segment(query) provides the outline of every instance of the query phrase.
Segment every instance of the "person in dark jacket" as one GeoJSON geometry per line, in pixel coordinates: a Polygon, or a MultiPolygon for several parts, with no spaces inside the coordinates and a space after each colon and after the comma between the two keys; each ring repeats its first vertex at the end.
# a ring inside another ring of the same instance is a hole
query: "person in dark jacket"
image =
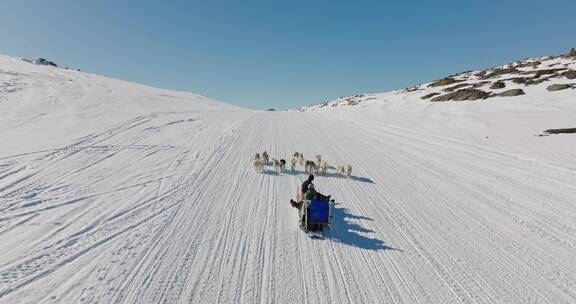
{"type": "Polygon", "coordinates": [[[314,186],[312,183],[308,183],[308,188],[304,195],[304,198],[307,200],[322,200],[329,201],[331,197],[330,195],[327,196],[320,193],[316,191],[314,186]]]}
{"type": "Polygon", "coordinates": [[[314,179],[314,175],[309,175],[306,181],[304,181],[299,190],[297,201],[292,200],[291,198],[290,203],[293,207],[300,209],[301,206],[304,199],[311,200],[332,200],[330,195],[326,196],[318,192],[314,189],[314,185],[312,182],[314,179]]]}
{"type": "Polygon", "coordinates": [[[300,191],[300,193],[303,195],[307,191],[310,184],[312,184],[312,182],[314,179],[314,175],[309,175],[306,181],[305,180],[301,186],[300,191]]]}

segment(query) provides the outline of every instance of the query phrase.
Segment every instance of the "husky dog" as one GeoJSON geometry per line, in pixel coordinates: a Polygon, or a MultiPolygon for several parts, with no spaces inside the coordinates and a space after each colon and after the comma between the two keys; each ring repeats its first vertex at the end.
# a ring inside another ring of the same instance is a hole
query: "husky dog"
{"type": "Polygon", "coordinates": [[[318,169],[316,163],[315,165],[314,161],[308,160],[305,163],[305,172],[310,173],[308,174],[317,173],[318,169]]]}
{"type": "Polygon", "coordinates": [[[276,159],[272,159],[273,164],[275,172],[280,173],[284,171],[285,165],[280,161],[276,159]]]}
{"type": "Polygon", "coordinates": [[[347,177],[350,178],[352,173],[352,166],[350,164],[346,164],[345,167],[346,172],[345,170],[345,172],[347,177]]]}
{"type": "Polygon", "coordinates": [[[264,162],[264,164],[268,164],[269,160],[269,156],[266,150],[262,153],[262,159],[264,162]]]}
{"type": "Polygon", "coordinates": [[[303,153],[297,152],[295,152],[293,156],[298,162],[301,166],[304,166],[304,158],[303,153]]]}
{"type": "Polygon", "coordinates": [[[295,171],[296,167],[298,163],[298,159],[295,157],[294,156],[291,160],[291,171],[295,171]]]}
{"type": "Polygon", "coordinates": [[[255,158],[254,156],[254,160],[260,160],[261,158],[259,153],[256,153],[255,158]]]}
{"type": "Polygon", "coordinates": [[[319,168],[323,175],[326,175],[328,168],[329,167],[327,162],[323,160],[323,161],[320,162],[319,168]]]}
{"type": "Polygon", "coordinates": [[[340,166],[337,167],[337,172],[338,174],[343,176],[346,175],[346,169],[344,165],[340,166]]]}
{"type": "Polygon", "coordinates": [[[255,159],[254,161],[253,159],[253,166],[254,170],[258,173],[260,173],[264,171],[264,163],[263,161],[259,159],[255,159]]]}
{"type": "Polygon", "coordinates": [[[284,159],[280,159],[280,166],[281,172],[284,172],[286,167],[286,160],[284,159]]]}
{"type": "Polygon", "coordinates": [[[304,170],[306,173],[310,173],[310,169],[313,163],[313,161],[307,160],[306,161],[304,166],[304,170]]]}
{"type": "Polygon", "coordinates": [[[320,164],[322,160],[321,156],[322,155],[318,154],[315,156],[316,160],[316,164],[320,164]]]}

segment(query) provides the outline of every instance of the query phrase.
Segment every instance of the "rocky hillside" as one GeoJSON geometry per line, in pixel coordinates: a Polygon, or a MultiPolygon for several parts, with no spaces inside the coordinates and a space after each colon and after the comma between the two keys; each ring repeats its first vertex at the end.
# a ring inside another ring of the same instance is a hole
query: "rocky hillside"
{"type": "MultiPolygon", "coordinates": [[[[557,91],[576,89],[576,50],[572,49],[568,54],[557,56],[550,56],[521,60],[503,66],[495,67],[480,71],[468,71],[449,76],[439,80],[392,92],[396,95],[400,95],[404,98],[412,97],[422,101],[433,102],[488,100],[498,97],[510,98],[515,96],[528,95],[538,92],[549,92],[553,94],[557,91]]],[[[346,106],[356,106],[370,100],[378,101],[382,94],[359,94],[348,96],[307,107],[301,107],[299,111],[310,111],[327,108],[346,106]]]]}

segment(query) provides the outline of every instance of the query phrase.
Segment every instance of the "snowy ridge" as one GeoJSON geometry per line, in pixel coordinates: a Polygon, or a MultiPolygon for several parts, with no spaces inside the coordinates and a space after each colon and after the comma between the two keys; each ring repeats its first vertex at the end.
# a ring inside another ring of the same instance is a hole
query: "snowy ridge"
{"type": "MultiPolygon", "coordinates": [[[[400,95],[396,99],[427,100],[434,102],[482,100],[498,97],[514,97],[526,95],[524,99],[529,98],[534,94],[576,89],[576,55],[569,54],[562,56],[549,56],[522,60],[509,64],[480,71],[471,71],[459,73],[430,83],[426,83],[405,89],[391,92],[387,94],[358,94],[339,98],[335,100],[321,103],[307,107],[301,107],[299,111],[311,111],[346,106],[357,106],[369,101],[377,102],[390,95],[400,95]]],[[[573,90],[570,94],[574,95],[573,90]]]]}
{"type": "Polygon", "coordinates": [[[576,299],[576,177],[573,134],[535,136],[545,125],[552,127],[573,122],[575,105],[569,102],[573,90],[528,94],[512,98],[494,97],[481,102],[432,102],[419,99],[428,90],[356,96],[363,101],[354,106],[337,106],[329,110],[277,112],[249,111],[189,93],[168,91],[53,67],[35,65],[0,56],[0,140],[5,144],[0,151],[0,303],[574,303],[576,299]],[[272,157],[289,159],[296,150],[310,159],[318,152],[332,167],[326,175],[316,175],[316,189],[336,199],[331,229],[323,240],[309,238],[297,226],[297,211],[287,203],[306,176],[301,167],[277,175],[268,164],[262,174],[252,170],[253,155],[266,149],[272,157]],[[333,168],[344,163],[353,164],[352,178],[337,176],[333,168]],[[543,97],[515,101],[530,95],[543,97]]]}

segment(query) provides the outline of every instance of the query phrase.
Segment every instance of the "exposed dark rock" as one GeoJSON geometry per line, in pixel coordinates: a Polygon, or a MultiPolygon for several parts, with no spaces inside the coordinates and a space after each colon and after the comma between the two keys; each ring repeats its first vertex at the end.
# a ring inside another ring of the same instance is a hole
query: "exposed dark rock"
{"type": "Polygon", "coordinates": [[[464,81],[462,80],[456,80],[453,78],[448,77],[443,79],[442,79],[430,84],[428,87],[435,87],[444,86],[460,82],[464,81]]]}
{"type": "Polygon", "coordinates": [[[510,89],[512,90],[508,90],[501,93],[497,94],[497,96],[505,97],[509,97],[523,95],[525,94],[523,90],[521,89],[510,89]]]}
{"type": "Polygon", "coordinates": [[[497,81],[493,83],[490,87],[490,89],[500,89],[505,88],[506,85],[505,84],[503,81],[497,81]]]}
{"type": "Polygon", "coordinates": [[[273,108],[269,108],[265,111],[275,111],[275,109],[273,108]]]}
{"type": "Polygon", "coordinates": [[[465,88],[467,89],[462,89],[443,95],[436,97],[431,100],[433,102],[447,101],[451,100],[458,101],[474,100],[490,98],[490,94],[484,91],[479,90],[470,88],[465,88]]]}
{"type": "Polygon", "coordinates": [[[457,89],[471,85],[467,83],[459,83],[461,84],[454,85],[454,86],[443,89],[444,92],[452,92],[457,89]]]}
{"type": "Polygon", "coordinates": [[[473,85],[472,88],[476,88],[481,87],[492,82],[488,81],[482,81],[480,82],[479,82],[473,85]]]}
{"type": "Polygon", "coordinates": [[[526,83],[527,87],[529,85],[536,85],[544,82],[547,81],[552,78],[555,78],[555,76],[551,76],[551,77],[542,78],[538,79],[532,79],[534,78],[528,79],[528,81],[526,83]]]}
{"type": "Polygon", "coordinates": [[[575,86],[572,84],[554,84],[547,87],[548,92],[549,91],[558,91],[567,89],[572,88],[575,86]]]}
{"type": "Polygon", "coordinates": [[[547,81],[551,78],[557,77],[555,75],[551,75],[553,76],[543,78],[529,77],[518,77],[506,79],[502,80],[505,81],[512,81],[513,83],[526,85],[526,86],[539,84],[543,82],[547,81]]]}
{"type": "Polygon", "coordinates": [[[560,72],[566,70],[566,68],[559,68],[557,69],[548,69],[538,70],[526,72],[527,73],[534,73],[534,78],[538,78],[543,75],[553,75],[558,73],[556,72],[560,72]]]}
{"type": "Polygon", "coordinates": [[[423,96],[420,98],[424,100],[437,95],[439,95],[442,93],[435,92],[433,93],[431,93],[423,96]]]}
{"type": "Polygon", "coordinates": [[[508,68],[499,68],[492,70],[492,72],[480,78],[484,79],[488,79],[496,77],[502,75],[507,74],[516,73],[520,72],[515,68],[512,67],[508,68]]]}
{"type": "Polygon", "coordinates": [[[534,61],[532,62],[522,62],[516,65],[515,64],[515,68],[531,67],[535,68],[541,64],[541,61],[534,61]]]}
{"type": "Polygon", "coordinates": [[[32,59],[23,59],[24,61],[38,65],[43,65],[55,67],[59,67],[55,63],[46,59],[42,58],[36,58],[32,59]]]}
{"type": "Polygon", "coordinates": [[[480,77],[480,78],[485,76],[487,74],[488,70],[484,70],[482,71],[481,71],[475,74],[475,76],[480,77]]]}
{"type": "Polygon", "coordinates": [[[566,57],[576,57],[576,49],[574,48],[572,48],[568,54],[567,53],[566,57]]]}
{"type": "Polygon", "coordinates": [[[446,77],[447,78],[452,78],[454,77],[464,75],[472,72],[474,71],[467,70],[469,71],[465,71],[453,74],[446,77]]]}
{"type": "Polygon", "coordinates": [[[562,72],[562,76],[563,76],[569,79],[576,79],[576,70],[569,70],[567,71],[563,73],[562,72]]]}
{"type": "Polygon", "coordinates": [[[531,78],[523,77],[517,77],[513,78],[505,79],[502,81],[512,81],[513,83],[520,84],[526,84],[529,80],[531,78]]]}
{"type": "Polygon", "coordinates": [[[576,133],[576,128],[562,128],[558,129],[549,129],[544,131],[545,133],[552,134],[570,133],[576,133]]]}

